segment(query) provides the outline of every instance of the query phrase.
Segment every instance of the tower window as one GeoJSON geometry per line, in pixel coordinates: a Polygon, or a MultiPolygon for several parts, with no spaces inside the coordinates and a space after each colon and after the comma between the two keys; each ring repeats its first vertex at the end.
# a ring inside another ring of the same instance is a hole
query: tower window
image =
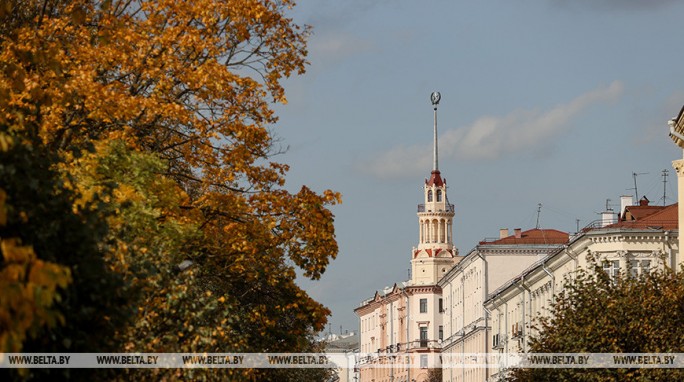
{"type": "Polygon", "coordinates": [[[433,201],[433,197],[432,190],[428,190],[427,199],[428,202],[432,202],[433,201]]]}
{"type": "Polygon", "coordinates": [[[436,200],[437,202],[441,202],[442,200],[442,192],[441,190],[437,190],[436,195],[436,200]]]}

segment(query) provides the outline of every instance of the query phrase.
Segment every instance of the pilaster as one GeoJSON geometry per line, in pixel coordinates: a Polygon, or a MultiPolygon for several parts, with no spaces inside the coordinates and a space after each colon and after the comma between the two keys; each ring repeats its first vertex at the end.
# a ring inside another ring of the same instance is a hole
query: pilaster
{"type": "Polygon", "coordinates": [[[679,270],[681,265],[684,263],[683,258],[682,251],[684,248],[684,234],[682,234],[682,227],[684,227],[684,159],[679,159],[672,162],[673,167],[677,175],[677,180],[678,220],[678,248],[679,248],[675,262],[676,270],[679,270]]]}

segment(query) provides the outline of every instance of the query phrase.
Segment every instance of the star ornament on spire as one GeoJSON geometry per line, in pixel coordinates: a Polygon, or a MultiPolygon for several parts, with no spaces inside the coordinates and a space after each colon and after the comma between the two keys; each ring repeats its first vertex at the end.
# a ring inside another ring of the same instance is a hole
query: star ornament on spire
{"type": "Polygon", "coordinates": [[[441,94],[438,92],[433,92],[431,95],[431,99],[432,105],[436,107],[438,105],[441,98],[441,94]]]}

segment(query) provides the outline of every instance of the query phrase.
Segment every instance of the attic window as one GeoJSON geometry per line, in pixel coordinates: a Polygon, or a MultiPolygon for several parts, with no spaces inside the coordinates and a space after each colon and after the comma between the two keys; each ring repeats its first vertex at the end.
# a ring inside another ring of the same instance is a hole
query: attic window
{"type": "Polygon", "coordinates": [[[442,200],[442,192],[441,190],[437,190],[436,195],[436,200],[437,202],[441,202],[442,200]]]}
{"type": "Polygon", "coordinates": [[[428,190],[427,199],[428,202],[432,202],[433,201],[433,197],[432,190],[428,190]]]}

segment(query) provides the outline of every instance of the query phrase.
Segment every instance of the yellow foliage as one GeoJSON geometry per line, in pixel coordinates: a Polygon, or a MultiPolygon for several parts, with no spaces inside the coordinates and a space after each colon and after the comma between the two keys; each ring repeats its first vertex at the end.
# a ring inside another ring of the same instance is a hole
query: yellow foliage
{"type": "MultiPolygon", "coordinates": [[[[134,325],[120,333],[129,349],[159,351],[213,346],[245,349],[265,331],[276,337],[306,336],[308,330],[322,330],[328,310],[302,293],[296,293],[294,266],[302,268],[305,276],[318,279],[338,251],[330,206],[340,202],[340,194],[327,190],[319,194],[304,187],[296,194],[282,189],[289,166],[269,161],[277,151],[270,129],[277,120],[271,102],[287,103],[281,82],[290,75],[304,73],[308,27],[297,26],[285,14],[295,3],[291,0],[157,0],[97,2],[76,0],[57,2],[56,11],[12,30],[11,38],[0,37],[0,107],[0,123],[21,126],[23,137],[45,145],[60,155],[65,188],[75,191],[74,215],[105,203],[110,213],[106,218],[110,231],[106,244],[108,267],[142,294],[134,325]],[[186,323],[205,323],[222,322],[219,342],[196,326],[184,333],[176,331],[186,323]],[[174,265],[190,257],[194,265],[176,276],[174,265]],[[227,310],[237,309],[238,319],[223,322],[227,310]],[[149,275],[139,269],[153,268],[149,275]],[[273,312],[272,306],[287,307],[273,312]],[[233,330],[246,324],[244,331],[233,330]]],[[[5,277],[23,281],[22,294],[47,290],[47,305],[68,281],[68,270],[53,264],[39,264],[35,258],[31,266],[13,264],[5,277]]],[[[13,246],[6,256],[30,257],[30,253],[13,246]]],[[[0,151],[8,145],[0,134],[0,151]]],[[[43,322],[59,322],[57,315],[43,322]]],[[[5,216],[0,202],[0,223],[5,216]]]]}
{"type": "Polygon", "coordinates": [[[63,323],[63,316],[53,308],[53,304],[59,297],[57,293],[57,288],[65,288],[71,281],[70,270],[66,267],[37,259],[31,246],[22,246],[17,238],[0,239],[0,249],[2,253],[4,266],[0,270],[0,328],[0,352],[19,352],[25,338],[38,330],[42,326],[54,326],[58,322],[63,323]]]}

